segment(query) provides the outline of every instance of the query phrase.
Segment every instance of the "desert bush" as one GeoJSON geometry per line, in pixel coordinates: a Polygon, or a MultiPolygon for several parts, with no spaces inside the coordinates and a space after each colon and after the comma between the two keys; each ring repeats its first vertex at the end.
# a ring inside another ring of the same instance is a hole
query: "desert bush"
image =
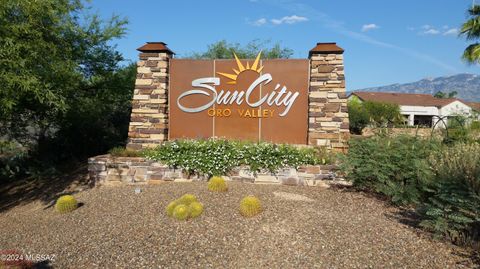
{"type": "Polygon", "coordinates": [[[225,180],[221,177],[217,176],[215,176],[211,178],[208,183],[208,190],[214,192],[226,192],[228,189],[228,187],[225,180]]]}
{"type": "Polygon", "coordinates": [[[260,200],[254,196],[246,196],[241,200],[240,205],[240,214],[246,217],[252,217],[262,212],[262,208],[260,200]]]}
{"type": "Polygon", "coordinates": [[[299,148],[289,145],[280,145],[262,142],[258,143],[233,141],[218,139],[209,139],[207,140],[182,140],[165,142],[160,146],[154,149],[144,151],[143,154],[148,159],[162,162],[172,167],[184,169],[187,173],[203,175],[210,177],[214,175],[219,176],[224,175],[231,171],[234,167],[241,165],[247,165],[252,172],[257,172],[263,169],[274,172],[283,167],[297,167],[301,165],[309,164],[328,163],[332,162],[333,158],[327,152],[312,148],[299,148]]]}
{"type": "Polygon", "coordinates": [[[60,197],[59,197],[57,201],[56,200],[55,209],[60,213],[67,213],[72,211],[76,209],[78,206],[77,200],[71,195],[64,195],[60,197]]]}
{"type": "Polygon", "coordinates": [[[419,208],[419,212],[422,216],[423,220],[421,226],[439,235],[443,235],[455,242],[462,243],[470,238],[478,241],[480,237],[480,144],[458,144],[452,147],[447,148],[440,152],[434,153],[429,159],[434,175],[434,182],[429,191],[431,195],[419,208]]]}
{"type": "Polygon", "coordinates": [[[353,139],[350,140],[350,146],[348,154],[342,157],[342,161],[341,168],[346,175],[347,180],[351,180],[356,188],[373,191],[386,195],[393,203],[401,205],[412,204],[420,202],[424,193],[424,188],[429,184],[431,177],[431,173],[427,159],[433,151],[440,147],[438,142],[430,140],[418,139],[414,137],[403,136],[391,137],[376,136],[371,138],[353,139]]]}

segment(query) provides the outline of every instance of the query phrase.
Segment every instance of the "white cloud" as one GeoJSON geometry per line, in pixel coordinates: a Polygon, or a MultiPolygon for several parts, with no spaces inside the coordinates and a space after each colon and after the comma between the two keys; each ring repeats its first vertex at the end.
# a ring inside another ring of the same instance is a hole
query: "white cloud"
{"type": "Polygon", "coordinates": [[[371,23],[373,24],[367,24],[363,25],[361,30],[362,32],[366,32],[372,30],[380,28],[378,25],[371,23]]]}
{"type": "Polygon", "coordinates": [[[252,22],[251,21],[251,25],[257,26],[261,26],[267,23],[267,19],[265,18],[261,18],[259,19],[252,22]]]}
{"type": "Polygon", "coordinates": [[[400,52],[413,58],[428,62],[441,68],[453,73],[458,73],[459,71],[455,67],[427,54],[416,51],[415,50],[403,47],[390,43],[375,39],[362,33],[351,31],[345,27],[343,22],[331,18],[329,15],[306,4],[297,2],[293,0],[290,1],[262,0],[271,5],[281,8],[290,12],[301,13],[306,15],[313,20],[321,23],[323,27],[331,30],[343,35],[359,41],[377,46],[391,49],[400,52]]]}
{"type": "MultiPolygon", "coordinates": [[[[456,28],[451,28],[447,25],[444,25],[438,28],[427,24],[426,24],[418,28],[422,30],[418,32],[418,34],[423,35],[437,35],[441,34],[445,36],[452,35],[457,35],[458,33],[458,29],[456,28]]],[[[407,29],[411,30],[416,29],[413,27],[407,29]]]]}
{"type": "Polygon", "coordinates": [[[294,15],[290,16],[285,16],[279,19],[272,19],[270,20],[272,24],[278,25],[283,24],[292,24],[305,21],[308,21],[308,18],[300,16],[294,15]]]}
{"type": "Polygon", "coordinates": [[[447,35],[457,35],[458,33],[458,29],[456,28],[452,28],[447,30],[442,34],[446,36],[447,35]]]}
{"type": "Polygon", "coordinates": [[[429,29],[422,32],[422,33],[426,35],[436,35],[440,33],[440,31],[433,28],[431,28],[429,29]]]}

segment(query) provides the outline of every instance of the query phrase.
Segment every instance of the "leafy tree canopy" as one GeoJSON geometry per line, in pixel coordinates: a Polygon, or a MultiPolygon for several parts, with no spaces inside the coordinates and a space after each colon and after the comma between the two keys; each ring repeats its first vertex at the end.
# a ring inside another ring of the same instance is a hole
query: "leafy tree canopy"
{"type": "Polygon", "coordinates": [[[445,98],[452,98],[457,97],[455,96],[459,93],[456,91],[452,91],[448,93],[445,93],[441,91],[439,91],[434,94],[434,97],[442,99],[445,98]]]}
{"type": "Polygon", "coordinates": [[[0,136],[5,136],[15,140],[30,139],[36,135],[38,139],[58,128],[58,123],[71,107],[86,94],[96,94],[96,86],[120,68],[118,64],[123,58],[108,42],[124,35],[127,21],[114,15],[108,22],[101,21],[98,16],[85,13],[85,8],[81,0],[2,0],[0,4],[0,71],[0,84],[3,88],[0,92],[0,136]]]}
{"type": "Polygon", "coordinates": [[[256,57],[261,50],[262,52],[262,58],[266,59],[285,58],[290,58],[293,54],[293,50],[289,48],[283,47],[279,43],[275,43],[272,47],[270,41],[263,41],[256,39],[243,46],[238,43],[230,43],[225,40],[222,40],[209,45],[205,52],[194,52],[184,58],[203,59],[230,59],[234,57],[233,52],[241,59],[252,59],[256,57]]]}

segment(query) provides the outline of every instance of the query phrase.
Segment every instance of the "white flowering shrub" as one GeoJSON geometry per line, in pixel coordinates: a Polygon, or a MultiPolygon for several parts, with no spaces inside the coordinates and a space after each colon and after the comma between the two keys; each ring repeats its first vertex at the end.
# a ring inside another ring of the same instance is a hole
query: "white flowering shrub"
{"type": "Polygon", "coordinates": [[[331,162],[331,158],[326,151],[322,151],[312,148],[298,148],[288,145],[280,145],[262,142],[258,143],[233,141],[218,139],[210,139],[206,140],[180,140],[164,142],[162,145],[154,149],[144,151],[143,153],[146,158],[164,163],[175,168],[180,168],[191,174],[205,175],[209,177],[213,175],[225,175],[235,167],[241,165],[247,165],[251,171],[257,172],[261,170],[267,170],[271,172],[276,172],[279,168],[290,167],[297,168],[301,165],[314,164],[326,164],[331,162]]]}

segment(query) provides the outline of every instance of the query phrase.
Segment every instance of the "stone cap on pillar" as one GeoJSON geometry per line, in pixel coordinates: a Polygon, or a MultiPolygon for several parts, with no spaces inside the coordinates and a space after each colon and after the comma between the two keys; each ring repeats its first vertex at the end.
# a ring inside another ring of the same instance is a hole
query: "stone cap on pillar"
{"type": "Polygon", "coordinates": [[[309,51],[309,59],[312,55],[313,54],[343,54],[344,50],[341,47],[337,46],[335,42],[328,42],[326,43],[317,43],[317,44],[314,48],[309,51]]]}
{"type": "Polygon", "coordinates": [[[147,42],[146,44],[138,48],[137,50],[143,53],[158,53],[165,52],[169,54],[176,54],[168,48],[166,43],[162,42],[147,42]]]}

